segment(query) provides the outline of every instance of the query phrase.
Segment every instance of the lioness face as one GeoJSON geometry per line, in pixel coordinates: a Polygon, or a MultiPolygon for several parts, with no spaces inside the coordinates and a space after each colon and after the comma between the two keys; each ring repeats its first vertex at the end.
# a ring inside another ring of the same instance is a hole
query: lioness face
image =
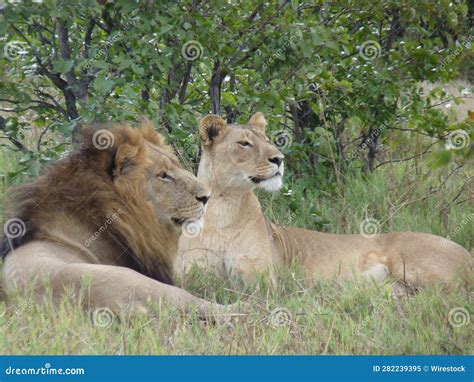
{"type": "Polygon", "coordinates": [[[223,119],[214,115],[208,115],[200,122],[200,133],[203,144],[204,153],[199,170],[200,176],[205,171],[204,177],[215,183],[221,188],[237,190],[244,190],[259,187],[269,191],[276,191],[281,187],[284,168],[283,155],[271,142],[265,134],[266,121],[261,113],[256,113],[246,125],[227,125],[223,119]]]}
{"type": "Polygon", "coordinates": [[[201,225],[204,211],[211,192],[191,173],[183,169],[175,156],[170,150],[168,146],[160,146],[145,141],[139,147],[133,146],[123,148],[124,144],[118,148],[116,162],[119,167],[118,174],[114,181],[118,189],[126,196],[130,186],[137,185],[141,189],[144,197],[157,218],[163,224],[171,224],[176,227],[180,227],[185,223],[195,222],[201,225]]]}

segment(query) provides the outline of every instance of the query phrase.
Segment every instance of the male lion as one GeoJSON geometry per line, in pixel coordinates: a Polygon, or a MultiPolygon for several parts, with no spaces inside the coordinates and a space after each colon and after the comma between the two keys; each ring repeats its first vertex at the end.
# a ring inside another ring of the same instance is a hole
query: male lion
{"type": "Polygon", "coordinates": [[[210,192],[190,173],[182,169],[172,151],[148,122],[139,128],[113,126],[98,130],[91,127],[84,128],[78,147],[69,155],[55,164],[34,182],[20,186],[14,199],[11,218],[6,222],[2,253],[4,259],[3,280],[8,290],[23,289],[32,286],[36,288],[39,300],[51,289],[54,302],[61,298],[66,287],[78,294],[82,293],[81,286],[87,285],[86,303],[88,308],[108,307],[117,313],[125,310],[134,313],[144,312],[149,301],[158,303],[162,298],[180,309],[195,307],[202,313],[223,311],[224,307],[200,299],[173,285],[172,267],[182,223],[201,220],[210,192]],[[45,286],[44,280],[49,280],[49,287],[45,286]]]}
{"type": "Polygon", "coordinates": [[[369,238],[359,235],[341,235],[322,233],[300,228],[278,226],[265,219],[259,202],[252,190],[257,187],[270,191],[278,190],[282,184],[283,166],[283,156],[265,135],[266,122],[262,113],[256,113],[246,125],[228,125],[220,116],[210,115],[203,118],[199,128],[203,152],[198,171],[198,179],[211,189],[213,196],[209,203],[202,234],[196,237],[181,237],[174,270],[182,274],[188,272],[193,264],[226,275],[237,276],[248,283],[254,282],[256,273],[268,272],[273,276],[273,267],[284,264],[289,265],[297,260],[308,277],[331,277],[346,278],[352,275],[359,274],[381,281],[391,274],[413,286],[421,286],[437,281],[450,282],[461,268],[467,268],[472,262],[470,254],[458,244],[438,236],[423,233],[405,232],[384,234],[369,238]]]}

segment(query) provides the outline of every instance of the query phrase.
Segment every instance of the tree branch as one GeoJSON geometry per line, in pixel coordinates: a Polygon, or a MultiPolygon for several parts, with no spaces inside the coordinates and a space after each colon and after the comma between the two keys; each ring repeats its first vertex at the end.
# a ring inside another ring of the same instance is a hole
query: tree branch
{"type": "MultiPolygon", "coordinates": [[[[256,25],[260,26],[254,31],[252,31],[252,27],[246,31],[241,35],[247,35],[252,36],[244,42],[240,44],[240,45],[237,49],[237,51],[229,60],[224,66],[230,66],[234,64],[239,58],[241,54],[248,45],[252,37],[259,34],[266,26],[271,21],[276,17],[279,13],[289,2],[289,0],[284,0],[277,8],[274,14],[270,15],[266,20],[256,25]]],[[[257,7],[253,14],[249,18],[250,23],[256,16],[258,14],[259,8],[257,7]]]]}
{"type": "Polygon", "coordinates": [[[435,141],[437,142],[434,142],[427,147],[422,153],[406,158],[392,160],[379,163],[376,167],[375,165],[375,169],[383,165],[391,163],[402,162],[414,159],[421,156],[426,154],[427,153],[428,153],[432,146],[433,146],[439,142],[439,140],[435,141]]]}
{"type": "Polygon", "coordinates": [[[84,48],[83,57],[87,59],[88,57],[89,59],[89,52],[91,45],[92,38],[92,34],[94,29],[97,24],[95,18],[92,18],[90,21],[85,34],[84,41],[84,48]]]}
{"type": "Polygon", "coordinates": [[[5,137],[1,137],[1,138],[9,140],[18,150],[27,153],[31,153],[31,151],[23,144],[15,138],[11,136],[10,136],[6,130],[5,120],[4,118],[0,116],[0,131],[2,131],[5,133],[5,137]]]}
{"type": "Polygon", "coordinates": [[[36,48],[31,42],[23,33],[23,32],[12,23],[12,27],[15,31],[28,45],[32,51],[39,67],[38,69],[38,73],[45,76],[51,80],[56,87],[60,89],[64,96],[66,104],[66,108],[69,119],[76,119],[79,117],[76,105],[76,98],[74,94],[68,86],[68,83],[60,77],[60,75],[56,73],[52,73],[41,60],[39,53],[36,48]]]}
{"type": "Polygon", "coordinates": [[[181,86],[178,93],[178,98],[181,105],[185,102],[186,94],[187,87],[191,79],[192,64],[193,63],[189,62],[186,65],[186,70],[183,77],[182,81],[181,86]]]}
{"type": "Polygon", "coordinates": [[[38,89],[37,92],[38,95],[45,97],[51,100],[55,107],[57,111],[63,115],[67,120],[68,118],[68,114],[66,110],[61,106],[53,96],[38,89]]]}
{"type": "MultiPolygon", "coordinates": [[[[69,43],[69,32],[63,20],[58,17],[56,24],[56,32],[58,36],[59,45],[59,49],[61,57],[64,61],[72,61],[71,53],[71,49],[69,43]]],[[[87,86],[85,82],[78,81],[78,80],[74,73],[74,67],[72,66],[70,70],[66,74],[66,79],[68,86],[72,91],[77,99],[85,99],[87,96],[87,86]]]]}
{"type": "Polygon", "coordinates": [[[214,64],[213,70],[210,83],[209,89],[209,93],[211,105],[211,110],[213,114],[220,115],[221,113],[221,90],[222,82],[226,75],[227,71],[222,68],[220,60],[216,60],[214,64]]]}
{"type": "Polygon", "coordinates": [[[53,124],[50,124],[43,129],[38,138],[37,145],[37,151],[39,152],[41,149],[41,144],[43,136],[44,136],[53,124]]]}

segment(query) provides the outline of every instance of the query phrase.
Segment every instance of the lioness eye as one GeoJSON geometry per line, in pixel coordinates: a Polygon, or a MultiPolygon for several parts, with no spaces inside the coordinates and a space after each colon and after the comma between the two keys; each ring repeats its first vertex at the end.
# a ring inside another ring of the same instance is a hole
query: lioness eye
{"type": "Polygon", "coordinates": [[[243,147],[252,147],[252,144],[250,142],[246,141],[240,141],[237,143],[243,147]]]}

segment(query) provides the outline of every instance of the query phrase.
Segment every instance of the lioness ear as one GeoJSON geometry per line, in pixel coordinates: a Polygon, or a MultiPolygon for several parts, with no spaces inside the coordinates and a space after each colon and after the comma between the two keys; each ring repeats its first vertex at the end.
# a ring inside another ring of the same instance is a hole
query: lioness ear
{"type": "Polygon", "coordinates": [[[267,122],[264,116],[261,112],[257,112],[252,116],[248,122],[248,125],[251,125],[262,131],[264,134],[267,124],[267,122]]]}
{"type": "Polygon", "coordinates": [[[125,174],[133,168],[137,164],[140,150],[140,146],[133,146],[129,144],[125,143],[118,147],[115,157],[113,173],[114,177],[125,174]]]}
{"type": "Polygon", "coordinates": [[[200,121],[199,130],[200,136],[202,141],[205,146],[211,144],[213,140],[224,132],[228,127],[226,122],[220,116],[211,114],[206,116],[200,121]]]}

